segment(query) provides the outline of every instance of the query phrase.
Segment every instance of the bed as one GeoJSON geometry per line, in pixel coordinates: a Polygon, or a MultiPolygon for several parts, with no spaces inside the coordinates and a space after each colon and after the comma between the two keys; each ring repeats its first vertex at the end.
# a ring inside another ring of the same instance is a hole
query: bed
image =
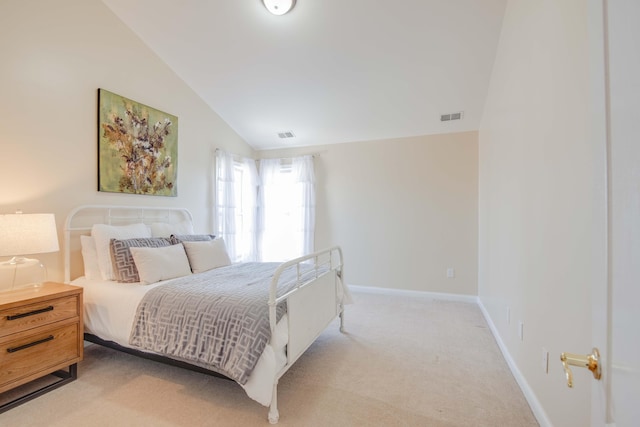
{"type": "Polygon", "coordinates": [[[64,228],[65,282],[84,287],[85,340],[145,357],[230,379],[240,384],[250,398],[269,408],[268,421],[273,424],[278,423],[277,390],[278,381],[333,320],[340,317],[340,330],[344,332],[344,305],[352,301],[347,288],[343,283],[343,259],[340,247],[333,247],[283,263],[231,263],[224,249],[224,242],[211,235],[193,233],[191,212],[181,208],[85,205],[72,209],[67,217],[64,228]]]}

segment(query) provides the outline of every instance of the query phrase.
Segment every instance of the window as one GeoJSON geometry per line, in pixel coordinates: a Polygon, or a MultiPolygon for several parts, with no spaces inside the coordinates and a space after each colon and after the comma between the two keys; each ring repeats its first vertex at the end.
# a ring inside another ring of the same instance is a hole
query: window
{"type": "Polygon", "coordinates": [[[217,235],[224,238],[230,258],[233,262],[254,261],[285,261],[314,251],[315,201],[313,161],[312,156],[305,156],[292,159],[269,159],[260,161],[260,176],[258,177],[254,160],[237,158],[221,150],[216,151],[216,225],[217,235]]]}
{"type": "MultiPolygon", "coordinates": [[[[247,261],[254,261],[258,258],[255,250],[256,208],[256,194],[257,190],[255,181],[257,175],[255,171],[251,172],[249,165],[242,163],[236,163],[234,166],[234,187],[236,206],[235,212],[236,240],[235,244],[236,250],[236,256],[238,260],[247,261]]],[[[253,166],[255,169],[255,163],[251,160],[253,166]]]]}
{"type": "Polygon", "coordinates": [[[233,262],[252,261],[257,260],[256,245],[256,219],[257,173],[254,159],[238,158],[221,150],[216,151],[216,235],[224,239],[230,257],[233,262]]]}
{"type": "Polygon", "coordinates": [[[313,252],[314,246],[313,238],[315,222],[315,203],[313,161],[312,156],[305,156],[300,158],[288,159],[269,159],[260,161],[261,228],[259,251],[261,261],[283,261],[294,258],[313,252]]]}

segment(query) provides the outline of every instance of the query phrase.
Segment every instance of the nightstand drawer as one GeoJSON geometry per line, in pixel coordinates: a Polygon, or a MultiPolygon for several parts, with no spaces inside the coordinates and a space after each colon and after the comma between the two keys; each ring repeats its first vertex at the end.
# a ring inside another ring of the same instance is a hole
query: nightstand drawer
{"type": "Polygon", "coordinates": [[[80,357],[78,345],[78,323],[71,323],[60,327],[48,328],[42,328],[36,334],[25,334],[21,338],[0,340],[0,384],[4,385],[41,371],[43,376],[59,365],[76,363],[80,357]]]}
{"type": "Polygon", "coordinates": [[[66,319],[78,316],[78,301],[76,295],[72,296],[51,300],[0,311],[0,338],[8,335],[66,319]]]}

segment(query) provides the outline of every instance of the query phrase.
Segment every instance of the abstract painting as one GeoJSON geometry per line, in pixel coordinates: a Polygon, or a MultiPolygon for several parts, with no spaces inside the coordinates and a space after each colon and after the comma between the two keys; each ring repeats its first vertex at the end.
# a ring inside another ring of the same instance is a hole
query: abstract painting
{"type": "Polygon", "coordinates": [[[98,153],[98,191],[163,196],[177,196],[178,117],[174,116],[105,90],[99,88],[98,153]]]}

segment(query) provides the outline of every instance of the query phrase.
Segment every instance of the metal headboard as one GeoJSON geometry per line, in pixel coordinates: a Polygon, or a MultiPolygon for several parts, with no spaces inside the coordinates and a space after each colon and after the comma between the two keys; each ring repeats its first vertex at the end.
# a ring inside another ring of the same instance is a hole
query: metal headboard
{"type": "Polygon", "coordinates": [[[186,208],[164,207],[95,205],[81,205],[72,210],[67,216],[64,227],[64,283],[69,283],[72,275],[71,266],[72,252],[80,257],[79,235],[89,235],[94,224],[122,225],[141,223],[149,225],[159,222],[172,224],[187,221],[193,223],[192,214],[186,208]]]}

